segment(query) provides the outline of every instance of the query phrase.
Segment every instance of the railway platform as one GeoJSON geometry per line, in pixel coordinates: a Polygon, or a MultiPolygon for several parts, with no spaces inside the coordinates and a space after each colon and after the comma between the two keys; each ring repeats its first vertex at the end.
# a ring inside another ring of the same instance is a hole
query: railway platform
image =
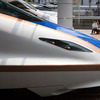
{"type": "Polygon", "coordinates": [[[97,39],[100,40],[100,34],[96,35],[98,34],[94,35],[91,35],[91,30],[89,29],[74,29],[77,31],[87,35],[92,36],[92,37],[97,39]]]}

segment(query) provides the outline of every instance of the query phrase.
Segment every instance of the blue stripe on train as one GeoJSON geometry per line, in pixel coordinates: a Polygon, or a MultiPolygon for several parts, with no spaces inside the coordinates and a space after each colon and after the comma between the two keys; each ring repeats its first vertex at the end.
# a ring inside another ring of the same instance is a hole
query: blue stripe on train
{"type": "Polygon", "coordinates": [[[86,41],[94,45],[99,48],[100,48],[100,41],[92,37],[79,32],[66,28],[57,24],[51,23],[53,22],[46,21],[42,21],[40,22],[32,22],[38,24],[39,24],[43,26],[44,26],[57,30],[71,35],[77,37],[86,41]]]}

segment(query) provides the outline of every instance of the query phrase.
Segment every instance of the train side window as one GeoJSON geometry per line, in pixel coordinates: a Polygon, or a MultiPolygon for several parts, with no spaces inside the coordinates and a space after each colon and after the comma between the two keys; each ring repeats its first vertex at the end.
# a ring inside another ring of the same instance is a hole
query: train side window
{"type": "Polygon", "coordinates": [[[29,21],[44,21],[38,17],[27,12],[15,6],[1,0],[0,1],[0,12],[14,17],[22,19],[29,21]]]}
{"type": "Polygon", "coordinates": [[[74,51],[88,52],[92,52],[92,51],[84,47],[72,42],[68,41],[58,40],[54,39],[42,38],[38,38],[41,40],[51,44],[62,48],[67,50],[74,51]]]}

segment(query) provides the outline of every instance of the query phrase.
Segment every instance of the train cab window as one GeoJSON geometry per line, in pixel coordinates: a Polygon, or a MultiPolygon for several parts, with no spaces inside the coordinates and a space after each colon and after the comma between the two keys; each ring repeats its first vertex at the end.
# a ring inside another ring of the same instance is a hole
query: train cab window
{"type": "Polygon", "coordinates": [[[27,9],[27,7],[26,7],[21,3],[17,1],[14,1],[10,2],[10,3],[22,9],[27,9]]]}
{"type": "Polygon", "coordinates": [[[58,40],[54,39],[42,38],[38,38],[41,40],[51,44],[59,47],[67,50],[73,51],[77,51],[88,52],[92,52],[92,51],[84,47],[72,42],[68,41],[58,40]]]}
{"type": "Polygon", "coordinates": [[[32,9],[36,11],[37,11],[37,9],[24,1],[12,1],[9,3],[17,7],[18,7],[27,11],[27,9],[32,9]]]}
{"type": "Polygon", "coordinates": [[[14,17],[22,19],[29,21],[44,21],[42,19],[34,15],[19,8],[15,6],[1,0],[0,1],[0,12],[14,17]]]}

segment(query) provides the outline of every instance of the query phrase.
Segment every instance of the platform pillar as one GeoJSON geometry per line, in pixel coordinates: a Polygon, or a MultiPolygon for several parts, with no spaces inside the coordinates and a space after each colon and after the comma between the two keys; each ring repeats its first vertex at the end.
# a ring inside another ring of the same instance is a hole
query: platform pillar
{"type": "Polygon", "coordinates": [[[73,0],[58,0],[58,24],[71,29],[73,28],[73,0]]]}

